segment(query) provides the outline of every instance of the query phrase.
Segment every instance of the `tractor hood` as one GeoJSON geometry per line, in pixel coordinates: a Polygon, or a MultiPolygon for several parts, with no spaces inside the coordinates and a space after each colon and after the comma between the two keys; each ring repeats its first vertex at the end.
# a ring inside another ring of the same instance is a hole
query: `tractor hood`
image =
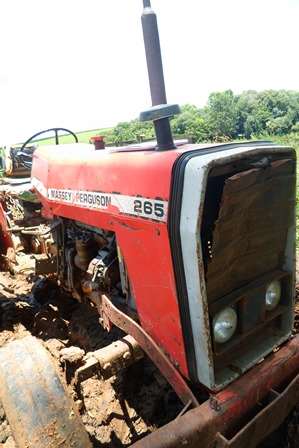
{"type": "Polygon", "coordinates": [[[60,214],[61,210],[55,207],[55,202],[73,207],[98,209],[109,213],[126,211],[134,216],[133,200],[140,197],[146,199],[162,201],[165,205],[163,216],[157,216],[153,213],[146,217],[166,222],[168,200],[170,195],[171,173],[174,162],[183,152],[192,150],[194,146],[197,150],[199,145],[191,145],[183,144],[173,151],[159,152],[155,150],[155,144],[149,144],[118,148],[107,148],[103,150],[95,150],[94,145],[84,144],[76,144],[39,147],[34,154],[32,172],[32,183],[41,196],[41,202],[56,214],[60,214]]]}
{"type": "Polygon", "coordinates": [[[161,151],[156,151],[156,142],[152,142],[123,147],[112,147],[97,151],[94,146],[89,144],[73,144],[46,146],[41,146],[33,153],[32,184],[39,194],[47,217],[55,216],[74,217],[77,209],[86,217],[86,213],[100,211],[107,217],[113,215],[126,215],[149,219],[161,222],[167,222],[168,206],[171,193],[172,175],[174,164],[182,159],[183,154],[191,155],[196,152],[199,156],[231,150],[235,153],[239,151],[251,151],[258,147],[272,145],[268,142],[258,142],[222,144],[189,144],[184,141],[177,141],[175,150],[161,151]],[[137,205],[142,202],[142,213],[137,205]],[[145,201],[150,203],[147,208],[145,201]]]}

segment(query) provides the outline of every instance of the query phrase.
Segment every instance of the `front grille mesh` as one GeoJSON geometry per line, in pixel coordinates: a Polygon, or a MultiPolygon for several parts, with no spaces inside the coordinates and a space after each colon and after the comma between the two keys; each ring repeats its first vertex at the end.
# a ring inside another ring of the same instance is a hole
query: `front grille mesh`
{"type": "Polygon", "coordinates": [[[292,223],[294,214],[295,162],[291,159],[273,160],[267,167],[254,167],[225,176],[211,177],[208,182],[202,231],[202,241],[205,264],[205,270],[208,301],[212,302],[268,272],[283,268],[283,263],[288,229],[292,223]]]}

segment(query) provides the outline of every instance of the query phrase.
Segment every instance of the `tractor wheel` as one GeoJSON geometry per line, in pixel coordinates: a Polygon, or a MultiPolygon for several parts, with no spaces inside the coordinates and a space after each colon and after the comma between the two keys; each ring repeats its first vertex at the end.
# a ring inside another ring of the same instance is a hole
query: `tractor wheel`
{"type": "Polygon", "coordinates": [[[91,444],[80,417],[74,407],[74,403],[67,393],[57,373],[51,358],[47,351],[36,338],[30,336],[14,341],[0,349],[0,398],[16,444],[20,448],[90,448],[91,444]]]}

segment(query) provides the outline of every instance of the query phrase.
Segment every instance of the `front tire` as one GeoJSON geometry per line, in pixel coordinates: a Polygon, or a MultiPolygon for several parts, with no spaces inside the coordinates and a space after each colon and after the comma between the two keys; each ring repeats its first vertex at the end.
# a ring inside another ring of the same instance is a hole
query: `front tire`
{"type": "Polygon", "coordinates": [[[35,337],[30,336],[11,342],[0,349],[0,400],[2,404],[14,438],[19,448],[91,448],[91,444],[80,417],[75,409],[73,401],[68,395],[60,379],[50,356],[42,344],[35,337]]]}

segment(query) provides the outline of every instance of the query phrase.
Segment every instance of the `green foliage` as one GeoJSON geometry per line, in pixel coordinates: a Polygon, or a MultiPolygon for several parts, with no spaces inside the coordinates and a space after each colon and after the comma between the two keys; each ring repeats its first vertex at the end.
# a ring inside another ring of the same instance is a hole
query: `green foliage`
{"type": "Polygon", "coordinates": [[[292,126],[291,131],[294,133],[299,133],[299,121],[297,122],[292,126]]]}
{"type": "Polygon", "coordinates": [[[299,92],[280,90],[278,91],[270,90],[259,92],[252,91],[244,92],[238,96],[237,104],[238,114],[238,133],[248,138],[254,135],[266,132],[272,135],[284,135],[292,131],[292,127],[298,122],[299,106],[299,92]]]}
{"type": "Polygon", "coordinates": [[[226,90],[228,91],[213,93],[209,95],[208,104],[204,111],[208,129],[209,129],[209,137],[213,140],[221,140],[224,138],[235,138],[237,134],[238,115],[237,108],[237,99],[231,90],[226,90]]]}
{"type": "Polygon", "coordinates": [[[181,108],[182,111],[180,115],[176,116],[171,122],[173,133],[176,135],[182,135],[190,137],[194,142],[202,142],[208,140],[209,135],[207,123],[205,119],[200,111],[196,106],[187,104],[181,108]]]}
{"type": "MultiPolygon", "coordinates": [[[[96,135],[103,135],[105,136],[110,135],[112,129],[108,128],[101,128],[103,129],[90,130],[82,132],[77,132],[76,134],[80,143],[88,143],[91,137],[95,136],[96,135]]],[[[61,135],[59,138],[59,142],[62,144],[73,143],[74,141],[74,137],[69,134],[64,134],[66,135],[61,135]]],[[[51,138],[39,139],[37,140],[39,145],[48,145],[55,144],[55,138],[53,137],[49,137],[51,138]]]]}
{"type": "Polygon", "coordinates": [[[142,123],[138,120],[134,120],[130,122],[124,122],[120,123],[113,129],[109,140],[108,138],[107,142],[118,144],[124,143],[139,142],[150,139],[154,138],[154,128],[153,123],[149,122],[142,123]]]}
{"type": "MultiPolygon", "coordinates": [[[[182,106],[182,113],[171,120],[171,124],[175,137],[189,137],[193,142],[216,141],[227,141],[232,139],[241,138],[249,139],[257,135],[283,136],[292,133],[299,132],[299,92],[283,90],[267,90],[260,92],[248,90],[236,96],[230,89],[222,92],[215,92],[210,94],[207,105],[202,109],[190,104],[182,106]]],[[[88,131],[78,134],[79,142],[88,142],[91,136],[104,134],[107,144],[116,145],[138,142],[155,138],[154,127],[151,122],[143,123],[136,120],[120,123],[113,128],[88,131]]],[[[71,136],[62,136],[61,143],[67,143],[73,140],[71,136]]],[[[52,143],[53,140],[46,139],[40,143],[52,143]]]]}
{"type": "MultiPolygon", "coordinates": [[[[280,136],[299,131],[299,92],[283,90],[268,90],[260,92],[252,91],[246,91],[239,95],[235,95],[230,89],[222,92],[215,92],[210,94],[206,107],[200,109],[194,105],[189,104],[182,106],[182,113],[172,119],[171,124],[175,136],[187,136],[195,142],[214,141],[225,141],[237,138],[251,138],[255,135],[266,134],[273,136],[280,136]]],[[[154,138],[154,130],[151,123],[143,123],[133,120],[133,121],[121,123],[116,126],[106,140],[110,143],[118,144],[146,140],[154,138]]]]}

